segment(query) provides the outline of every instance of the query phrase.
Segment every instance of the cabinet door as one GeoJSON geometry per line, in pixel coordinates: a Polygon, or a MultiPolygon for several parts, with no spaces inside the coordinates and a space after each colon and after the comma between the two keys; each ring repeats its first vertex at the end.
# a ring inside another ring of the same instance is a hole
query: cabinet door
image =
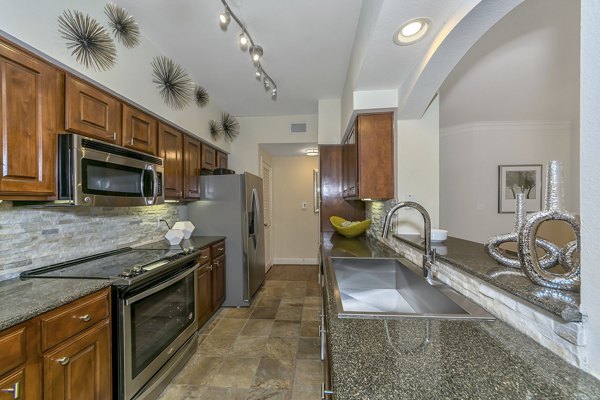
{"type": "Polygon", "coordinates": [[[358,178],[358,163],[357,138],[357,131],[355,126],[348,136],[343,146],[342,154],[343,162],[343,198],[352,198],[357,196],[358,178]]]}
{"type": "Polygon", "coordinates": [[[182,175],[183,161],[183,134],[179,131],[175,130],[168,126],[161,123],[159,125],[159,157],[164,158],[164,194],[167,199],[182,199],[182,189],[183,179],[182,175]]]}
{"type": "Polygon", "coordinates": [[[225,284],[226,280],[226,260],[225,255],[221,255],[213,260],[213,274],[212,279],[213,301],[213,311],[217,310],[221,306],[225,300],[226,292],[226,288],[225,284]]]}
{"type": "Polygon", "coordinates": [[[184,144],[183,148],[184,152],[183,157],[184,165],[183,169],[184,183],[184,198],[189,199],[200,199],[200,182],[201,160],[201,142],[198,140],[184,134],[184,144]]]}
{"type": "Polygon", "coordinates": [[[123,138],[122,145],[133,149],[154,155],[157,153],[157,120],[153,117],[124,103],[123,108],[123,138]]]}
{"type": "Polygon", "coordinates": [[[211,171],[215,169],[217,164],[217,159],[216,155],[217,153],[215,149],[203,143],[202,146],[202,169],[212,170],[211,171]]]}
{"type": "Polygon", "coordinates": [[[53,67],[39,60],[0,42],[0,128],[1,142],[0,163],[2,170],[0,177],[0,193],[9,195],[38,196],[47,197],[55,195],[56,134],[59,129],[58,124],[60,107],[60,73],[53,67]]]}
{"type": "Polygon", "coordinates": [[[225,153],[218,151],[217,154],[217,163],[216,168],[228,168],[228,155],[225,153]]]}
{"type": "Polygon", "coordinates": [[[359,177],[356,184],[357,190],[353,197],[359,198],[390,199],[394,197],[393,119],[393,113],[380,113],[359,115],[357,119],[358,125],[357,129],[358,169],[359,177]]]}
{"type": "Polygon", "coordinates": [[[105,320],[94,327],[66,342],[54,350],[44,355],[43,367],[44,383],[44,399],[48,400],[79,399],[110,400],[112,395],[111,382],[111,364],[110,327],[109,320],[105,320]]]}
{"type": "Polygon", "coordinates": [[[23,367],[12,373],[4,376],[0,376],[0,400],[26,399],[28,391],[25,385],[25,371],[23,367]]]}
{"type": "Polygon", "coordinates": [[[198,323],[199,329],[209,319],[212,314],[212,272],[213,268],[210,262],[199,269],[198,282],[198,297],[197,295],[198,308],[197,312],[198,316],[198,323]]]}
{"type": "Polygon", "coordinates": [[[121,144],[121,104],[119,100],[99,90],[88,84],[76,79],[71,76],[67,76],[65,84],[65,129],[70,132],[78,133],[87,136],[117,144],[121,144]]]}

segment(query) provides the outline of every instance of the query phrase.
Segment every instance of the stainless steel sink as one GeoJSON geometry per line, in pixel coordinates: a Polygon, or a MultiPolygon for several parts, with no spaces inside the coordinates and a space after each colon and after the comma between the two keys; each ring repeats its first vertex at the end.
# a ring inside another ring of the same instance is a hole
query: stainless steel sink
{"type": "Polygon", "coordinates": [[[367,258],[347,258],[333,257],[330,263],[334,279],[333,285],[338,309],[338,316],[342,318],[388,318],[392,319],[411,318],[471,320],[493,320],[496,319],[482,308],[444,284],[436,281],[429,283],[422,276],[417,267],[406,261],[397,259],[367,258]]]}

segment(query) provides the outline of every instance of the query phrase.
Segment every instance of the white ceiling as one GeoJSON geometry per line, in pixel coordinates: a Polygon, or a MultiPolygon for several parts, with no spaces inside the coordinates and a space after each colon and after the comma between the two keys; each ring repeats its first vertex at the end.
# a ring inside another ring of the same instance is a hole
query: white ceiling
{"type": "Polygon", "coordinates": [[[480,121],[547,120],[578,120],[579,111],[579,1],[547,0],[526,0],[488,31],[470,50],[447,78],[440,90],[440,126],[444,128],[464,123],[480,121]]]}
{"type": "Polygon", "coordinates": [[[232,20],[226,33],[218,25],[218,16],[224,8],[220,0],[144,0],[114,0],[134,16],[143,34],[167,55],[186,68],[195,81],[207,89],[211,98],[225,110],[237,116],[316,114],[319,99],[339,98],[342,91],[362,0],[232,0],[228,2],[232,10],[245,24],[255,42],[264,48],[263,66],[278,86],[278,98],[274,102],[254,75],[255,70],[247,52],[242,52],[238,44],[239,28],[232,20]]]}
{"type": "Polygon", "coordinates": [[[274,157],[286,157],[301,156],[305,156],[305,150],[310,149],[318,148],[318,143],[270,143],[268,144],[260,144],[260,147],[265,150],[274,157]]]}

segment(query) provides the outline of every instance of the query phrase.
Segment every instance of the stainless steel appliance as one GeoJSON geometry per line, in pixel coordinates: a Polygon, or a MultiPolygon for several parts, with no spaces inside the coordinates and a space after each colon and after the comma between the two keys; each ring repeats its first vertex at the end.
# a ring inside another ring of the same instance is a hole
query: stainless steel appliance
{"type": "Polygon", "coordinates": [[[226,289],[227,295],[224,306],[249,306],[253,296],[264,281],[265,270],[262,178],[248,173],[238,174],[203,176],[201,180],[201,201],[188,204],[188,217],[196,227],[195,234],[200,235],[219,235],[226,236],[226,289]]]}
{"type": "Polygon", "coordinates": [[[66,278],[109,279],[113,280],[113,350],[116,355],[113,366],[115,389],[114,398],[126,400],[137,399],[155,399],[195,351],[197,344],[195,333],[198,328],[196,307],[197,289],[197,259],[199,252],[194,250],[170,249],[137,249],[126,248],[24,272],[22,278],[66,278]]]}
{"type": "Polygon", "coordinates": [[[163,162],[161,158],[74,134],[63,134],[58,136],[58,198],[73,205],[98,206],[139,206],[160,204],[164,203],[163,186],[163,162]]]}

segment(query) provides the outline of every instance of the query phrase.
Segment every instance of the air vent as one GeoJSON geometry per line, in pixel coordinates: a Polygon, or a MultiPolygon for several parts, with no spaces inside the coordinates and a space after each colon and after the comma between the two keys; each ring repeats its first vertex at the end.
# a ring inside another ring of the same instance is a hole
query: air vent
{"type": "Polygon", "coordinates": [[[307,124],[305,123],[290,123],[290,133],[293,134],[297,134],[306,133],[307,131],[307,124]]]}

